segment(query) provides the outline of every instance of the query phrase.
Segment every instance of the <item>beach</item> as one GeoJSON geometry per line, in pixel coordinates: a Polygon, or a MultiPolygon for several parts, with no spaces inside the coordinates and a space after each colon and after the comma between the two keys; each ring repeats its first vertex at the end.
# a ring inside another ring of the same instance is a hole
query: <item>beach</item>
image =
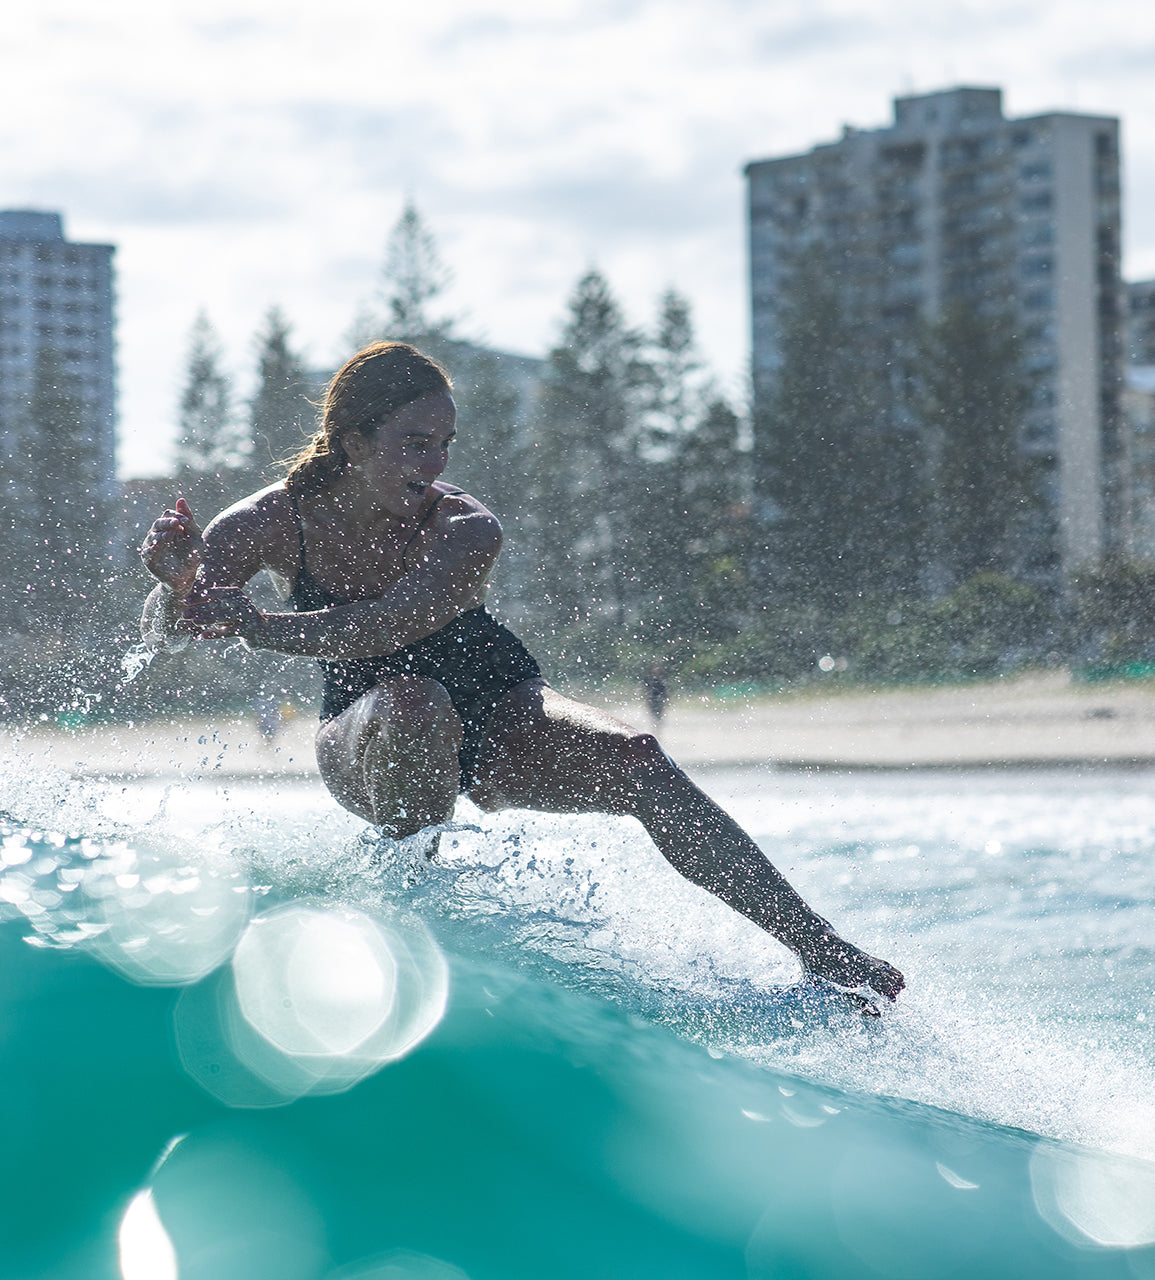
{"type": "MultiPolygon", "coordinates": [[[[775,766],[786,769],[908,769],[949,767],[1155,764],[1155,683],[1141,681],[1082,684],[1062,670],[967,685],[902,687],[880,690],[811,688],[774,697],[676,696],[657,732],[665,749],[677,761],[695,770],[742,765],[775,766]]],[[[285,723],[271,740],[261,733],[256,714],[84,726],[64,728],[50,722],[0,728],[0,755],[20,754],[77,777],[224,778],[314,774],[312,742],[317,720],[305,710],[285,723]]],[[[640,728],[652,728],[639,693],[637,698],[605,697],[589,690],[568,691],[640,728]]]]}

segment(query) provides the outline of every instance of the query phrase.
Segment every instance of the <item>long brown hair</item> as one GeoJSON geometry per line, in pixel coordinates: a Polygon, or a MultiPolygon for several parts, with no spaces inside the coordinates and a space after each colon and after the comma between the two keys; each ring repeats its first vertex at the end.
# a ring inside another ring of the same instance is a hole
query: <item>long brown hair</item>
{"type": "Polygon", "coordinates": [[[452,383],[447,372],[439,363],[406,343],[380,340],[357,353],[332,377],[323,400],[320,427],[305,448],[289,460],[285,485],[299,496],[315,493],[334,481],[349,462],[343,444],[343,437],[353,429],[371,438],[386,418],[400,407],[431,393],[451,390],[452,383]]]}

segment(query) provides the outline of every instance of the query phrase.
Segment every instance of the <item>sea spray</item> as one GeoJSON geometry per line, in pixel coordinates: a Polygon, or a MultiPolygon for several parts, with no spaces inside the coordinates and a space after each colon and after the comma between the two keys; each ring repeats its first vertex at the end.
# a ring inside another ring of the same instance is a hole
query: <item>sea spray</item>
{"type": "MultiPolygon", "coordinates": [[[[148,784],[125,789],[56,778],[37,788],[34,772],[8,778],[18,795],[4,794],[9,810],[36,823],[97,838],[183,847],[239,867],[256,903],[316,898],[379,918],[406,911],[426,920],[448,952],[592,994],[725,1055],[855,1091],[902,1098],[1134,1156],[1155,1156],[1155,1118],[1146,1099],[1153,1060],[1145,914],[1153,892],[1146,828],[1153,802],[1141,778],[1114,773],[1075,783],[1069,775],[933,780],[760,778],[725,798],[752,826],[770,856],[847,935],[898,962],[907,972],[909,990],[878,1020],[865,1020],[828,987],[801,982],[799,966],[781,945],[675,875],[631,819],[556,816],[517,811],[485,816],[463,799],[432,860],[415,846],[388,843],[332,803],[318,783],[177,787],[148,784]]],[[[60,887],[55,866],[38,878],[34,855],[5,871],[6,913],[23,915],[41,944],[91,947],[82,932],[104,917],[68,915],[76,891],[60,887]]]]}
{"type": "Polygon", "coordinates": [[[121,667],[125,674],[123,684],[127,684],[135,680],[152,662],[159,651],[146,641],[141,641],[129,649],[123,656],[121,660],[121,667]]]}

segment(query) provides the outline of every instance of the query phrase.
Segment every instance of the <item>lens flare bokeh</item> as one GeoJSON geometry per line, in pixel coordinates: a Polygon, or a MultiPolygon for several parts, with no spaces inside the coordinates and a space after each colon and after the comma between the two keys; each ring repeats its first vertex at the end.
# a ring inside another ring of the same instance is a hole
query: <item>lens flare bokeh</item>
{"type": "Polygon", "coordinates": [[[358,910],[296,903],[272,909],[252,920],[236,947],[228,974],[213,975],[208,983],[185,992],[176,1008],[177,1042],[186,1070],[214,1096],[234,1106],[270,1106],[308,1094],[339,1093],[414,1047],[434,1029],[446,1009],[449,966],[426,928],[418,919],[385,921],[358,910]]]}

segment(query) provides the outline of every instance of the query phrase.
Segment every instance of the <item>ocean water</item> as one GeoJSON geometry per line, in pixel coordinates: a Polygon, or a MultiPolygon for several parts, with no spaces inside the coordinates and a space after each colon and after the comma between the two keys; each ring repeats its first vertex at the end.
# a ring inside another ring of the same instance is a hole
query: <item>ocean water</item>
{"type": "Polygon", "coordinates": [[[876,1277],[1155,1277],[1155,773],[1149,770],[797,773],[762,770],[707,771],[698,778],[756,837],[767,854],[847,936],[902,966],[910,987],[880,1019],[864,1019],[841,994],[806,981],[781,946],[675,876],[631,820],[480,813],[463,800],[431,866],[413,844],[384,848],[315,785],[73,781],[16,755],[0,763],[0,1275],[6,1280],[431,1280],[876,1277]]]}

